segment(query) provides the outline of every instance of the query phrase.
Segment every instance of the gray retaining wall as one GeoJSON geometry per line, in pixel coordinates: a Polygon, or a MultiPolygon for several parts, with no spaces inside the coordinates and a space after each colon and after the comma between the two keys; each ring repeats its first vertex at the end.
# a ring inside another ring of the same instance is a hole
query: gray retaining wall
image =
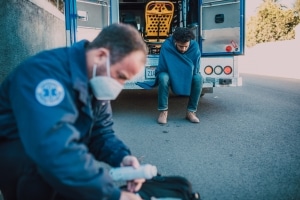
{"type": "Polygon", "coordinates": [[[63,14],[58,11],[55,7],[46,0],[1,0],[0,3],[0,74],[0,83],[2,82],[9,72],[13,70],[20,62],[30,56],[35,54],[40,51],[66,45],[65,23],[63,14]]]}

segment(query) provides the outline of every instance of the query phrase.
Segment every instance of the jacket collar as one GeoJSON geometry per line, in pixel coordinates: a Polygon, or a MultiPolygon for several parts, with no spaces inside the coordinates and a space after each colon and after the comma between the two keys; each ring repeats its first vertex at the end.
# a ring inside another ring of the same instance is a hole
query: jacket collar
{"type": "Polygon", "coordinates": [[[81,41],[76,43],[70,47],[69,52],[69,58],[71,58],[69,61],[71,77],[72,77],[73,88],[79,92],[79,99],[85,106],[82,110],[91,116],[91,95],[89,91],[88,79],[86,61],[86,51],[85,47],[89,41],[85,40],[81,41]]]}

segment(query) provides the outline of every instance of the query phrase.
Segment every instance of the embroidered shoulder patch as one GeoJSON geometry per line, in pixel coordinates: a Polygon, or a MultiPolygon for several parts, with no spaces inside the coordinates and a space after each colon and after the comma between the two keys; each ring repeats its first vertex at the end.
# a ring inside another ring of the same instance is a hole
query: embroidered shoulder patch
{"type": "Polygon", "coordinates": [[[64,89],[61,83],[53,79],[45,79],[38,84],[35,91],[35,94],[37,101],[43,105],[48,106],[55,106],[62,102],[63,98],[64,100],[65,93],[64,89]]]}

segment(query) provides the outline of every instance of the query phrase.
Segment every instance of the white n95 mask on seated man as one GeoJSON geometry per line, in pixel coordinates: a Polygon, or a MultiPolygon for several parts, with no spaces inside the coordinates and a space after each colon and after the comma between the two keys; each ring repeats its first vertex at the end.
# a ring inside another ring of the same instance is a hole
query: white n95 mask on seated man
{"type": "Polygon", "coordinates": [[[106,64],[107,76],[96,76],[96,74],[97,64],[94,64],[93,69],[93,76],[90,81],[90,84],[94,95],[96,99],[101,100],[112,100],[116,99],[119,94],[123,88],[123,85],[118,82],[117,80],[113,79],[110,75],[110,60],[109,56],[108,56],[106,64]]]}

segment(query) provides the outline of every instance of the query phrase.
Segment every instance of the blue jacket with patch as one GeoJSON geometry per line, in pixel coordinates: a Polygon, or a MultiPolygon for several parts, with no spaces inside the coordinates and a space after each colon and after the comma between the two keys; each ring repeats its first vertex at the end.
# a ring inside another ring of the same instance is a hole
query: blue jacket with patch
{"type": "Polygon", "coordinates": [[[114,133],[111,106],[109,101],[98,101],[92,96],[88,84],[85,51],[84,47],[87,41],[82,41],[68,48],[60,48],[42,52],[28,59],[19,65],[2,83],[0,89],[0,140],[7,140],[20,139],[28,155],[37,165],[42,175],[55,190],[73,199],[120,199],[120,190],[113,183],[107,172],[100,167],[98,161],[103,161],[114,167],[119,166],[124,156],[129,155],[130,151],[122,141],[118,139],[114,133]]]}

